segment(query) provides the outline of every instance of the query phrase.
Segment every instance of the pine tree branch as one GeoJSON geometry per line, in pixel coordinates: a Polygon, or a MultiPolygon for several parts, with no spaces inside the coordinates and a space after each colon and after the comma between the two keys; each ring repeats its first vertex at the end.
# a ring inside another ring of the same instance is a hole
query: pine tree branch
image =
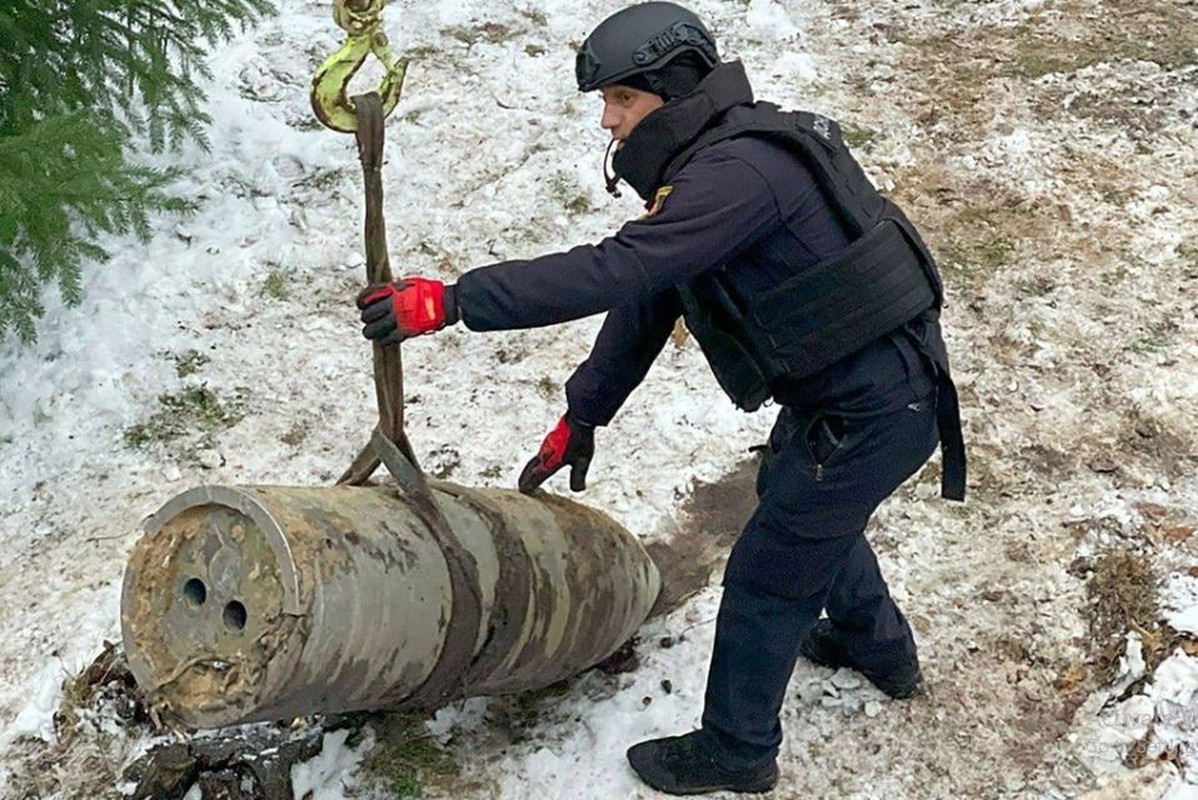
{"type": "Polygon", "coordinates": [[[180,176],[179,170],[156,170],[127,160],[125,149],[131,136],[147,135],[152,149],[179,148],[188,138],[206,145],[203,81],[211,78],[204,48],[227,38],[274,10],[267,0],[7,0],[0,10],[0,337],[13,330],[24,341],[35,336],[35,320],[45,312],[39,299],[42,283],[53,281],[69,304],[81,300],[81,264],[106,260],[109,254],[94,240],[106,232],[148,238],[152,213],[185,213],[194,205],[166,191],[180,176]]]}

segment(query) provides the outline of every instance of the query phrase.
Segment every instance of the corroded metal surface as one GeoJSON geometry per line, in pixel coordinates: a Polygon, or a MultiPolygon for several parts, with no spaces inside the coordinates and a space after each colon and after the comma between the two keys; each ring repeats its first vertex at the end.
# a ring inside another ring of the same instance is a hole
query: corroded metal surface
{"type": "Polygon", "coordinates": [[[161,709],[188,726],[209,727],[317,713],[408,706],[431,708],[461,697],[528,690],[552,684],[602,660],[628,639],[649,613],[661,585],[657,570],[637,540],[609,517],[564,499],[433,483],[433,498],[452,529],[452,539],[432,535],[426,513],[388,487],[199,487],[174,498],[147,521],[147,533],[130,554],[122,595],[122,634],[132,673],[161,709]]]}

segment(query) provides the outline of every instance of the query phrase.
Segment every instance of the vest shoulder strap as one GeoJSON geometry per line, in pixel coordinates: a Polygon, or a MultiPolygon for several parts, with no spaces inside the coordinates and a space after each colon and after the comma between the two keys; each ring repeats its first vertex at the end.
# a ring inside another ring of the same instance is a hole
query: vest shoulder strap
{"type": "Polygon", "coordinates": [[[881,200],[845,147],[840,124],[825,116],[808,111],[783,111],[773,103],[759,102],[753,106],[734,109],[726,116],[725,121],[707,132],[678,154],[667,166],[663,174],[663,182],[668,183],[699,151],[719,142],[747,135],[778,142],[800,157],[847,226],[853,239],[868,231],[877,223],[882,211],[881,200]]]}

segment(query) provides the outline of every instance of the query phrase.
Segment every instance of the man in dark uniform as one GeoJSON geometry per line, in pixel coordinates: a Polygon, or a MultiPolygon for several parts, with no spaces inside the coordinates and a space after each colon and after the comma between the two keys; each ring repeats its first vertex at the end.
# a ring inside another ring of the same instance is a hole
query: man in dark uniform
{"type": "Polygon", "coordinates": [[[599,25],[579,50],[576,73],[580,90],[603,93],[603,120],[616,148],[609,191],[623,178],[644,198],[650,212],[601,242],[525,261],[509,261],[471,270],[451,286],[417,277],[369,288],[358,297],[367,338],[390,344],[458,322],[475,331],[536,327],[608,312],[591,354],[566,383],[568,409],[519,478],[520,489],[531,492],[558,469],[571,466],[571,489],[583,490],[596,427],[607,424],[645,375],[680,316],[695,336],[722,386],[739,407],[753,411],[771,398],[781,407],[758,480],[759,504],[728,559],[700,731],[636,744],[627,755],[638,776],[658,790],[682,794],[721,790],[764,792],[776,785],[780,706],[799,653],[823,665],[853,667],[897,699],[915,694],[922,679],[911,629],[891,598],[863,531],[873,511],[942,444],[944,496],[964,497],[964,458],[957,407],[938,321],[942,292],[933,260],[910,222],[874,190],[844,145],[836,123],[816,114],[783,112],[769,103],[755,103],[741,63],[720,63],[712,36],[696,16],[672,3],[656,2],[627,7],[599,25]]]}

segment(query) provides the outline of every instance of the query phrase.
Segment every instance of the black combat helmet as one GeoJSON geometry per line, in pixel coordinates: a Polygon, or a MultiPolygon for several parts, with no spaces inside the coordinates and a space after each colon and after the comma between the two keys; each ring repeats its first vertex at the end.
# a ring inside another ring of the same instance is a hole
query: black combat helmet
{"type": "Polygon", "coordinates": [[[681,54],[693,52],[708,69],[715,67],[719,62],[715,41],[707,29],[695,14],[671,2],[646,2],[621,10],[600,23],[582,44],[576,59],[576,75],[579,91],[588,92],[645,73],[653,72],[681,54]]]}

